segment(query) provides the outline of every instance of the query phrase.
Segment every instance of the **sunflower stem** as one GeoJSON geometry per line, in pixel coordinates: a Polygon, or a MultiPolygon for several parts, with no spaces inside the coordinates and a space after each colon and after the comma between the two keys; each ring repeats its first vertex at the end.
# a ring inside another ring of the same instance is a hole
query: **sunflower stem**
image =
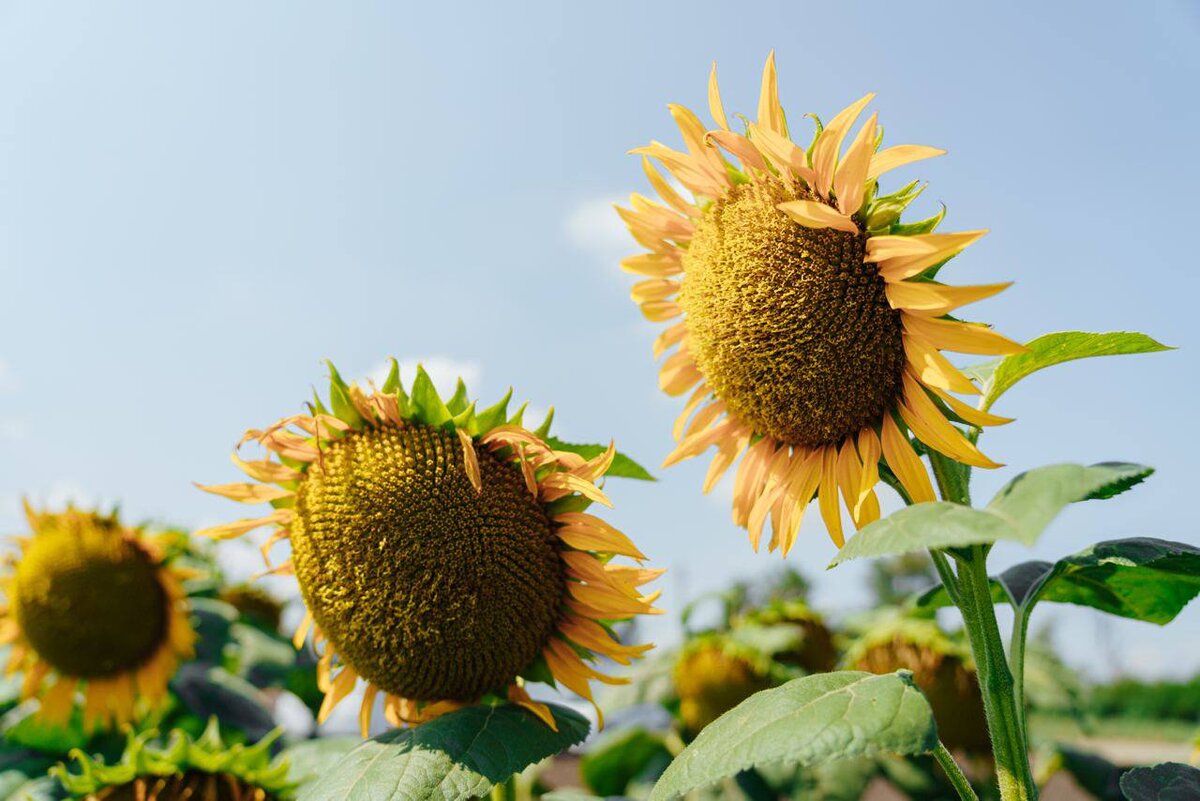
{"type": "Polygon", "coordinates": [[[954,758],[940,741],[933,753],[934,758],[942,768],[962,801],[978,801],[978,797],[969,781],[954,758]]]}
{"type": "Polygon", "coordinates": [[[1002,801],[1033,801],[1038,798],[1038,791],[1032,775],[1027,748],[1016,703],[1014,676],[1009,667],[995,614],[990,583],[986,568],[986,552],[983,546],[973,546],[955,553],[959,568],[960,601],[959,605],[976,665],[994,754],[1002,801]]]}

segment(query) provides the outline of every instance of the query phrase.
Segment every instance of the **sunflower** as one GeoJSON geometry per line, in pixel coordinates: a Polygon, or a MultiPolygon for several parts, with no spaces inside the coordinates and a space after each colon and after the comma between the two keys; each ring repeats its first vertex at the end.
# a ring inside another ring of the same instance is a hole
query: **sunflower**
{"type": "Polygon", "coordinates": [[[676,693],[679,699],[679,714],[688,735],[693,737],[705,727],[752,695],[775,685],[767,658],[746,648],[740,647],[718,635],[699,637],[687,645],[679,656],[672,673],[676,693]]]}
{"type": "Polygon", "coordinates": [[[878,620],[848,648],[844,661],[850,669],[886,674],[902,669],[912,671],[914,682],[928,699],[936,720],[939,737],[948,748],[974,754],[989,754],[991,749],[979,681],[969,649],[964,643],[948,636],[933,620],[904,617],[878,620]]]}
{"type": "Polygon", "coordinates": [[[322,722],[362,677],[367,683],[359,718],[365,736],[376,694],[385,693],[385,714],[392,724],[414,723],[501,694],[555,726],[547,706],[533,701],[523,687],[525,679],[557,683],[592,701],[589,679],[615,684],[627,682],[598,672],[591,664],[599,655],[627,665],[653,646],[621,644],[612,623],[657,611],[638,588],[663,572],[614,562],[616,556],[645,560],[628,537],[586,509],[591,502],[612,505],[597,484],[618,457],[612,445],[587,458],[547,435],[550,419],[535,432],[522,426],[523,408],[508,416],[509,393],[496,405],[478,412],[461,380],[453,397],[443,402],[425,371],[419,367],[409,393],[403,388],[394,359],[382,388],[346,385],[331,364],[330,409],[317,397],[307,412],[244,435],[270,451],[266,460],[233,462],[255,481],[202,488],[247,503],[270,502],[275,509],[267,516],[242,520],[200,532],[219,539],[237,537],[262,526],[275,527],[262,552],[284,537],[291,541],[291,557],[272,572],[295,574],[308,611],[294,638],[300,648],[312,625],[314,645],[322,649],[317,673],[325,699],[318,716],[322,722]]]}
{"type": "Polygon", "coordinates": [[[740,133],[731,130],[721,100],[714,66],[708,87],[713,129],[681,105],[669,107],[686,143],[685,153],[656,142],[635,150],[662,203],[634,193],[630,209],[617,209],[636,241],[649,251],[622,261],[624,270],[647,277],[635,285],[631,295],[649,321],[673,323],[655,340],[655,356],[675,348],[660,370],[660,387],[672,397],[692,393],[674,429],[677,446],[663,466],[717,448],[703,487],[707,492],[738,459],[732,514],[757,551],[768,516],[773,524],[769,548],[791,549],[807,505],[815,496],[831,538],[840,547],[843,542],[839,492],[858,528],[880,516],[875,490],[881,473],[915,502],[935,500],[930,478],[910,438],[968,466],[997,467],[954,424],[985,426],[1009,421],[977,410],[955,396],[980,390],[941,353],[1008,354],[1024,348],[984,326],[951,318],[954,309],[1000,292],[1007,284],[954,287],[934,280],[942,265],[986,232],[932,233],[945,212],[922,222],[901,224],[900,214],[923,190],[914,182],[889,195],[879,195],[877,180],[885,172],[944,152],[930,147],[904,144],[879,150],[881,131],[873,114],[851,138],[850,131],[873,95],[863,97],[821,125],[808,148],[793,143],[779,102],[773,53],[765,65],[757,117],[740,133]],[[692,197],[679,192],[650,161],[657,160],[692,197]]]}
{"type": "Polygon", "coordinates": [[[119,761],[110,765],[79,750],[72,751],[71,756],[78,764],[78,773],[61,764],[50,770],[72,799],[91,801],[198,801],[205,798],[214,801],[282,801],[294,796],[294,787],[288,778],[289,766],[285,758],[270,758],[270,748],[279,737],[279,730],[251,746],[224,743],[214,718],[199,738],[193,739],[182,731],[174,730],[165,746],[157,746],[151,742],[156,733],[130,734],[126,747],[119,761]]]}
{"type": "Polygon", "coordinates": [[[0,606],[0,644],[12,644],[6,671],[23,673],[22,698],[40,697],[39,717],[51,724],[65,724],[70,718],[80,694],[83,698],[83,725],[88,729],[128,722],[165,699],[167,684],[182,660],[192,657],[195,638],[181,584],[188,572],[166,564],[156,538],[142,530],[123,526],[116,516],[67,508],[64,512],[35,511],[27,502],[24,507],[32,535],[16,538],[20,553],[8,559],[10,570],[0,581],[5,603],[0,606]]]}

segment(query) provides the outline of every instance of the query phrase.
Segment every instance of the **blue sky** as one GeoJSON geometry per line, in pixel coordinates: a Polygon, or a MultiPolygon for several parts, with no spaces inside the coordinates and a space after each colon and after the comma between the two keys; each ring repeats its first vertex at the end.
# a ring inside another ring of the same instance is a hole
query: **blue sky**
{"type": "MultiPolygon", "coordinates": [[[[298,410],[330,356],[346,375],[366,376],[389,355],[468,374],[478,395],[492,399],[510,385],[540,408],[556,405],[563,437],[617,444],[649,465],[665,456],[679,402],[659,395],[649,346],[657,330],[639,318],[616,260],[631,251],[609,204],[645,187],[638,161],[624,152],[653,138],[676,142],[666,102],[703,106],[710,60],[717,59],[727,109],[753,111],[763,57],[777,48],[782,99],[794,119],[810,109],[826,116],[871,89],[890,141],[938,144],[951,154],[905,172],[931,182],[918,212],[948,204],[947,230],[992,229],[945,276],[961,284],[1016,280],[1013,289],[974,308],[1018,340],[1052,330],[1144,329],[1180,351],[1077,364],[1039,375],[1012,391],[996,409],[1020,421],[986,435],[987,453],[1011,466],[976,478],[981,500],[1021,469],[1058,461],[1136,460],[1160,468],[1147,485],[1115,501],[1069,509],[1034,550],[999,546],[995,565],[1068,553],[1099,539],[1142,534],[1198,542],[1192,509],[1200,334],[1194,237],[1200,17],[1193,3],[912,4],[757,3],[753,16],[724,5],[622,3],[403,7],[399,3],[0,3],[0,531],[20,531],[17,498],[119,501],[128,516],[204,526],[238,513],[227,502],[198,493],[190,483],[235,480],[227,454],[243,430],[298,410]]],[[[754,555],[729,520],[727,488],[701,498],[702,459],[669,470],[658,484],[613,483],[614,519],[663,567],[664,606],[676,613],[692,595],[777,568],[778,556],[754,555]]],[[[1075,610],[1045,609],[1070,662],[1093,670],[1180,676],[1200,669],[1200,605],[1186,611],[1170,631],[1075,610]]],[[[861,566],[822,571],[834,550],[812,514],[790,559],[815,581],[818,604],[838,614],[866,603],[861,566]]],[[[250,547],[232,546],[229,563],[248,572],[250,547]]],[[[663,641],[675,635],[674,615],[651,629],[663,641]]]]}

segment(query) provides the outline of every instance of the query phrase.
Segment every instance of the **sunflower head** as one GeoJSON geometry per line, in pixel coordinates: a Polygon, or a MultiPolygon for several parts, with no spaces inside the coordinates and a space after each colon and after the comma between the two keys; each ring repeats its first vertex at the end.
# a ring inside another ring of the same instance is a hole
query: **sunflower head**
{"type": "Polygon", "coordinates": [[[7,670],[23,672],[22,696],[41,698],[39,713],[46,722],[63,723],[71,714],[78,695],[82,695],[85,728],[126,722],[165,697],[166,685],[181,660],[191,657],[196,636],[190,625],[181,581],[183,574],[165,562],[153,536],[122,525],[116,516],[68,508],[61,512],[39,512],[25,504],[31,534],[17,538],[19,552],[0,581],[6,605],[0,608],[0,641],[13,644],[7,670]]]}
{"type": "Polygon", "coordinates": [[[692,641],[684,648],[673,669],[674,686],[679,699],[679,714],[689,736],[695,736],[702,729],[755,693],[773,686],[769,664],[761,655],[735,645],[718,636],[705,636],[692,641]]]}
{"type": "Polygon", "coordinates": [[[815,496],[833,541],[842,545],[841,502],[859,527],[879,517],[875,488],[881,471],[914,502],[934,500],[931,483],[910,439],[971,466],[996,467],[956,425],[996,425],[1008,420],[976,410],[955,395],[979,393],[977,387],[942,354],[942,350],[987,354],[1015,353],[1022,347],[985,327],[949,316],[959,307],[1001,291],[1007,284],[955,287],[935,280],[944,264],[985,232],[933,233],[945,212],[923,221],[902,224],[901,214],[923,189],[915,182],[884,195],[877,182],[882,173],[944,152],[915,144],[880,148],[882,132],[873,114],[852,136],[853,126],[873,96],[868,94],[821,125],[808,145],[793,142],[779,101],[773,54],[765,65],[757,118],[740,131],[730,129],[713,70],[709,86],[710,126],[683,106],[669,106],[686,144],[682,152],[656,142],[636,150],[660,201],[633,194],[630,208],[617,209],[637,242],[649,251],[622,261],[625,270],[644,276],[631,293],[648,320],[673,323],[655,342],[656,356],[675,348],[662,367],[659,386],[670,395],[691,394],[674,432],[679,443],[666,465],[718,448],[704,485],[706,492],[740,459],[734,490],[734,521],[747,529],[756,550],[768,518],[773,532],[769,547],[788,553],[808,505],[815,496]],[[657,160],[686,191],[681,194],[650,161],[657,160]]]}
{"type": "Polygon", "coordinates": [[[222,588],[219,595],[220,599],[234,607],[242,615],[260,627],[273,632],[278,630],[282,619],[283,609],[281,602],[268,592],[253,584],[240,584],[222,588]]]}
{"type": "Polygon", "coordinates": [[[845,659],[848,668],[882,674],[904,669],[911,671],[915,682],[929,701],[938,725],[939,736],[948,748],[982,754],[991,753],[979,682],[969,650],[964,644],[949,637],[933,620],[897,617],[874,626],[848,649],[845,659]]]}
{"type": "Polygon", "coordinates": [[[271,759],[270,748],[280,735],[278,731],[251,746],[224,743],[214,718],[199,738],[193,739],[182,731],[174,730],[165,745],[157,746],[152,742],[156,732],[131,733],[120,760],[110,765],[79,750],[72,751],[76,771],[62,764],[51,770],[71,798],[92,801],[194,801],[199,798],[214,801],[284,801],[293,797],[294,785],[288,780],[289,766],[285,758],[271,759]]]}
{"type": "Polygon", "coordinates": [[[614,681],[589,665],[599,655],[627,664],[651,646],[621,644],[611,624],[655,609],[638,588],[662,572],[617,563],[613,557],[645,558],[625,535],[585,510],[592,502],[611,505],[597,484],[617,458],[614,447],[571,446],[547,436],[550,419],[535,431],[523,427],[523,408],[508,414],[509,396],[479,411],[460,380],[454,396],[444,402],[421,367],[407,392],[394,359],[382,388],[347,385],[332,367],[329,404],[317,398],[306,414],[289,417],[264,430],[251,430],[244,439],[266,447],[268,459],[234,462],[255,481],[203,488],[243,503],[270,502],[274,511],[203,532],[217,538],[236,537],[265,524],[276,527],[263,552],[283,537],[291,540],[291,557],[276,571],[295,573],[309,613],[295,638],[302,645],[311,624],[323,649],[318,676],[327,694],[322,719],[361,676],[368,684],[361,718],[365,732],[376,692],[385,692],[388,717],[394,723],[417,721],[461,705],[503,694],[554,725],[547,708],[530,700],[522,686],[523,679],[555,681],[591,700],[589,680],[614,681]]]}
{"type": "Polygon", "coordinates": [[[807,673],[820,673],[832,671],[836,666],[838,655],[833,632],[826,626],[822,615],[800,600],[775,601],[744,616],[738,623],[763,626],[789,625],[799,628],[802,634],[799,644],[793,648],[774,654],[775,660],[783,664],[801,668],[807,673]]]}

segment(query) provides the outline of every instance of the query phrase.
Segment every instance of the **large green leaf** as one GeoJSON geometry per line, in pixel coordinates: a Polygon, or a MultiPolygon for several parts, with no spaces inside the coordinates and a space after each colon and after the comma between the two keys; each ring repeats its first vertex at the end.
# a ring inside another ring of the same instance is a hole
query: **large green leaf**
{"type": "Polygon", "coordinates": [[[585,718],[568,709],[551,705],[558,728],[557,733],[521,707],[506,704],[497,706],[472,706],[450,713],[412,728],[394,730],[360,744],[325,775],[302,791],[300,801],[406,801],[410,799],[438,799],[442,801],[462,801],[479,797],[525,768],[584,740],[590,727],[585,718]]]}
{"type": "Polygon", "coordinates": [[[913,684],[910,672],[879,675],[852,670],[804,677],[756,694],[707,726],[668,768],[651,793],[650,801],[664,801],[706,786],[753,767],[783,761],[802,767],[874,753],[917,754],[929,752],[937,745],[936,725],[927,700],[913,684]]]}
{"type": "MultiPolygon", "coordinates": [[[[612,463],[605,477],[619,477],[650,481],[657,480],[646,469],[625,454],[617,452],[612,463]]],[[[553,448],[574,453],[586,459],[590,459],[603,453],[607,450],[607,446],[599,444],[579,444],[565,442],[555,437],[547,436],[544,441],[553,448]]]]}
{"type": "Polygon", "coordinates": [[[1043,368],[1073,360],[1091,357],[1155,352],[1173,349],[1140,332],[1111,332],[1097,333],[1072,331],[1046,334],[1027,343],[1028,351],[968,367],[966,372],[981,382],[982,390],[981,407],[986,410],[1005,392],[1023,378],[1043,368]]]}
{"type": "Polygon", "coordinates": [[[222,728],[241,731],[253,743],[275,729],[275,721],[266,705],[266,698],[255,686],[221,668],[191,663],[183,666],[172,680],[170,686],[187,710],[202,722],[216,716],[222,728]]]}
{"type": "MultiPolygon", "coordinates": [[[[993,578],[993,598],[998,603],[1008,602],[1028,610],[1038,602],[1047,601],[1087,606],[1112,614],[1162,625],[1171,622],[1200,592],[1200,549],[1188,544],[1152,538],[1130,538],[1102,542],[1053,563],[1038,561],[1021,563],[993,578]]],[[[917,601],[918,605],[937,607],[950,605],[945,590],[939,587],[925,593],[917,601]]]]}
{"type": "Polygon", "coordinates": [[[1121,775],[1120,788],[1129,801],[1194,801],[1200,797],[1200,769],[1179,763],[1164,763],[1149,767],[1141,767],[1132,769],[1121,775]]]}
{"type": "Polygon", "coordinates": [[[1053,465],[1034,469],[1021,474],[1008,483],[985,508],[978,509],[948,502],[923,503],[904,508],[865,527],[849,540],[832,561],[831,567],[855,558],[889,555],[928,549],[958,547],[1007,540],[1033,545],[1056,515],[1070,503],[1090,499],[1111,497],[1143,480],[1153,472],[1152,468],[1127,463],[1102,463],[1088,467],[1072,464],[1053,465]]]}

